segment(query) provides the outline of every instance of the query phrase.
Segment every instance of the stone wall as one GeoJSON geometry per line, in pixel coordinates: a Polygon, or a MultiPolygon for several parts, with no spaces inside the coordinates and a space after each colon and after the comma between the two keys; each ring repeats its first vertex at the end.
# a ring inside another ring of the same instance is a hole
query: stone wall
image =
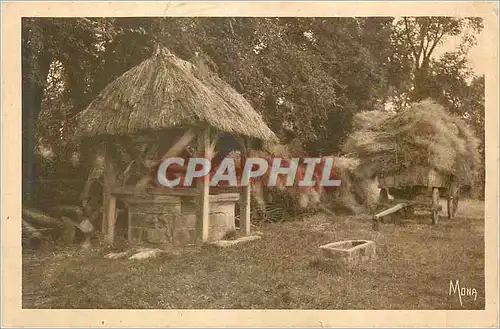
{"type": "MultiPolygon", "coordinates": [[[[192,196],[182,196],[145,194],[143,195],[130,195],[123,198],[129,209],[129,230],[129,242],[133,244],[146,244],[179,246],[195,244],[198,230],[196,214],[196,198],[192,196]]],[[[209,241],[216,241],[221,239],[229,232],[235,230],[235,205],[239,198],[238,194],[229,194],[209,195],[209,241]]]]}
{"type": "Polygon", "coordinates": [[[128,222],[129,242],[135,244],[139,244],[144,242],[154,244],[173,244],[173,235],[176,218],[181,216],[181,205],[180,198],[176,196],[154,195],[141,196],[135,195],[130,197],[125,201],[128,206],[128,222]]]}

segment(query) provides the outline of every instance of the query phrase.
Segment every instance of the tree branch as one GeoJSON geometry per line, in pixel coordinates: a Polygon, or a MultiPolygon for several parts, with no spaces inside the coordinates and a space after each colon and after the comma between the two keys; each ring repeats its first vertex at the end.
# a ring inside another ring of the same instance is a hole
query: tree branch
{"type": "Polygon", "coordinates": [[[405,29],[407,38],[412,50],[412,52],[416,61],[416,66],[418,69],[419,63],[417,57],[417,53],[413,43],[410,36],[410,30],[408,26],[408,22],[406,16],[404,19],[405,25],[405,29]]]}
{"type": "MultiPolygon", "coordinates": [[[[424,54],[424,58],[429,57],[432,52],[442,36],[438,39],[438,35],[440,31],[440,29],[439,25],[438,25],[434,34],[433,41],[434,39],[434,41],[431,47],[431,51],[428,53],[427,51],[431,42],[431,40],[428,40],[428,42],[425,48],[424,54]]],[[[443,32],[444,34],[444,29],[443,32]]]]}
{"type": "Polygon", "coordinates": [[[435,48],[439,43],[442,38],[445,34],[445,33],[444,29],[442,32],[437,38],[433,44],[431,48],[426,56],[427,59],[430,58],[430,54],[431,55],[435,48]]]}
{"type": "MultiPolygon", "coordinates": [[[[429,25],[429,23],[428,20],[424,26],[420,25],[420,45],[418,51],[417,62],[420,62],[420,58],[423,52],[424,46],[424,41],[428,31],[429,25]]],[[[425,51],[424,53],[424,58],[425,56],[425,51]]]]}

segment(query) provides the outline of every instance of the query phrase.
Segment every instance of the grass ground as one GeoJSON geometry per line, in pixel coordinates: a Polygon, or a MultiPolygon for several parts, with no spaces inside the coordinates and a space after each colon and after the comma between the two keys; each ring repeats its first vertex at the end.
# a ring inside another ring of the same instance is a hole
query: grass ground
{"type": "Polygon", "coordinates": [[[485,282],[484,277],[484,202],[467,200],[460,203],[457,218],[451,221],[443,217],[437,226],[430,226],[430,214],[418,215],[398,225],[384,224],[379,232],[371,231],[371,221],[366,217],[341,217],[333,218],[318,214],[300,221],[266,225],[260,228],[264,235],[263,239],[222,250],[207,248],[163,255],[156,259],[141,261],[103,259],[104,250],[96,249],[85,253],[75,248],[28,251],[23,252],[23,308],[156,308],[270,309],[484,309],[485,282]],[[378,259],[372,264],[349,271],[320,261],[318,246],[343,239],[368,239],[376,241],[378,259]],[[457,295],[449,295],[449,281],[459,279],[461,287],[475,288],[478,293],[477,298],[464,296],[462,306],[457,295]]]}

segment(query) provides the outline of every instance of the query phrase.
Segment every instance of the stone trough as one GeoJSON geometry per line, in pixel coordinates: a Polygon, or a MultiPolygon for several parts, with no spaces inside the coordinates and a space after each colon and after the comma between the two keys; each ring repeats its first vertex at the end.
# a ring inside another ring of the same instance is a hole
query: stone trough
{"type": "Polygon", "coordinates": [[[339,261],[349,268],[358,265],[369,262],[375,258],[376,254],[376,246],[373,241],[365,240],[347,240],[345,241],[336,242],[320,246],[323,255],[329,259],[333,259],[339,261]]]}

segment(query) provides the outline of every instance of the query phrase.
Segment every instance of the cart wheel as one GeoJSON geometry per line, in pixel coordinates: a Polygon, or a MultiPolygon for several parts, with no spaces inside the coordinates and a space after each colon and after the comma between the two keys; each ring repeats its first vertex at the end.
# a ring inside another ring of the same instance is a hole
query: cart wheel
{"type": "Polygon", "coordinates": [[[455,216],[458,209],[458,205],[459,199],[457,195],[453,200],[453,216],[455,216]]]}
{"type": "Polygon", "coordinates": [[[388,191],[386,188],[381,188],[379,196],[379,202],[387,202],[389,200],[389,196],[388,191]]]}
{"type": "MultiPolygon", "coordinates": [[[[387,204],[389,201],[389,193],[387,188],[381,188],[379,196],[379,203],[387,204]]],[[[375,228],[375,224],[376,226],[377,224],[377,229],[376,229],[377,231],[380,224],[381,223],[385,223],[386,218],[390,223],[390,219],[393,217],[391,215],[387,215],[387,216],[381,218],[377,220],[376,224],[374,222],[374,230],[375,228]]]]}
{"type": "Polygon", "coordinates": [[[414,206],[409,206],[405,208],[405,217],[408,218],[414,215],[415,214],[415,210],[414,206]]]}
{"type": "Polygon", "coordinates": [[[455,216],[457,211],[459,198],[457,197],[449,197],[447,201],[447,208],[448,218],[450,219],[454,219],[455,216]]]}
{"type": "Polygon", "coordinates": [[[432,224],[435,225],[438,223],[439,217],[439,211],[434,209],[435,206],[438,205],[440,200],[439,195],[439,189],[437,188],[433,188],[432,193],[432,208],[433,206],[432,213],[432,224]]]}
{"type": "Polygon", "coordinates": [[[453,219],[453,218],[455,214],[453,212],[453,198],[448,198],[448,200],[446,200],[446,207],[448,211],[448,219],[453,219]]]}

